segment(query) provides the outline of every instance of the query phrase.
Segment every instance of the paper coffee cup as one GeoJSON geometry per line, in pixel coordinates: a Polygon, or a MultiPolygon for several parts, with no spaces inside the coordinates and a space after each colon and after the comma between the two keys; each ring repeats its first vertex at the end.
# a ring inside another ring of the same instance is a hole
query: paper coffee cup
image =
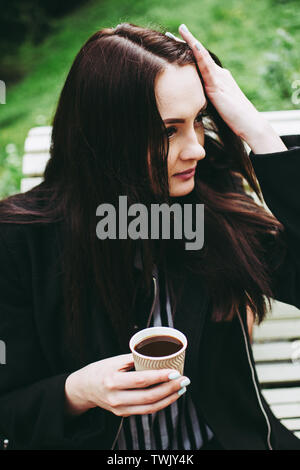
{"type": "Polygon", "coordinates": [[[181,331],[168,327],[149,327],[138,332],[130,339],[129,346],[133,356],[136,371],[152,369],[174,369],[179,371],[182,376],[183,374],[185,357],[185,353],[187,346],[187,338],[181,331]],[[154,357],[143,355],[138,352],[134,349],[136,345],[147,338],[153,337],[155,336],[169,336],[177,338],[183,345],[181,349],[175,353],[167,356],[154,357]]]}

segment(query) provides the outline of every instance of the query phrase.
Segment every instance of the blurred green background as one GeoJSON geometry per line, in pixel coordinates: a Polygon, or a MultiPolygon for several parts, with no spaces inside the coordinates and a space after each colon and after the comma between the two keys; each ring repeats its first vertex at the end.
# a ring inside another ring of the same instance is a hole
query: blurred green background
{"type": "Polygon", "coordinates": [[[30,128],[42,125],[51,125],[59,94],[69,69],[77,52],[90,35],[104,27],[113,27],[122,22],[128,22],[172,32],[178,36],[178,26],[184,22],[204,45],[219,57],[224,67],[229,69],[246,95],[260,111],[286,110],[299,108],[292,101],[292,82],[300,77],[300,9],[299,0],[192,0],[59,0],[40,2],[32,0],[17,1],[11,0],[1,9],[0,30],[0,79],[6,83],[6,104],[0,104],[0,198],[19,192],[24,141],[30,128]]]}

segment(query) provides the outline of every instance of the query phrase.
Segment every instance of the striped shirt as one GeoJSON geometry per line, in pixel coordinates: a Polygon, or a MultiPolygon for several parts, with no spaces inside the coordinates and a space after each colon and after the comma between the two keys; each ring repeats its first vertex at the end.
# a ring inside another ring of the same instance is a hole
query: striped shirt
{"type": "MultiPolygon", "coordinates": [[[[213,433],[197,413],[188,389],[178,400],[167,407],[153,414],[131,416],[124,418],[123,424],[117,442],[116,449],[121,450],[199,450],[212,439],[213,433]]],[[[171,309],[170,298],[167,284],[165,284],[165,296],[166,302],[165,306],[161,304],[160,293],[160,286],[157,271],[154,274],[157,280],[157,295],[152,318],[149,326],[164,326],[173,327],[173,321],[171,309]]]]}

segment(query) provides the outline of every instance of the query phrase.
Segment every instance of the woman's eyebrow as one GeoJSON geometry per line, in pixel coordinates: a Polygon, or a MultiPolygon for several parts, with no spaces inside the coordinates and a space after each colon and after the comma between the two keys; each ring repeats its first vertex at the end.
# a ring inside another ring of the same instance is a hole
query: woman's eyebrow
{"type": "MultiPolygon", "coordinates": [[[[163,121],[166,124],[180,123],[184,123],[185,121],[185,119],[179,118],[169,118],[163,121]]],[[[207,107],[207,101],[206,101],[202,108],[197,112],[196,116],[207,107]]]]}

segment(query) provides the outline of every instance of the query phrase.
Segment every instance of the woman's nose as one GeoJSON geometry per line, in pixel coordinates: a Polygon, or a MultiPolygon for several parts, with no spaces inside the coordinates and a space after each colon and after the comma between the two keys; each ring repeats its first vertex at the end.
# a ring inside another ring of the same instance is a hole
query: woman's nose
{"type": "Polygon", "coordinates": [[[204,158],[206,154],[204,147],[197,141],[189,142],[189,143],[183,147],[180,153],[180,158],[186,160],[184,159],[192,160],[190,159],[196,160],[200,160],[204,158]]]}

